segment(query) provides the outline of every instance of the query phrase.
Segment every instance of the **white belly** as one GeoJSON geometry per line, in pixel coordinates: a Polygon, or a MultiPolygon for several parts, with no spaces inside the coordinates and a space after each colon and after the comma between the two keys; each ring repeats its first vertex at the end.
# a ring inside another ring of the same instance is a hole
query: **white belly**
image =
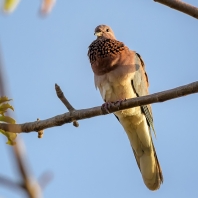
{"type": "MultiPolygon", "coordinates": [[[[105,102],[113,102],[124,99],[135,98],[136,96],[133,89],[131,82],[134,76],[134,73],[130,72],[122,72],[122,70],[120,71],[114,70],[106,74],[99,76],[95,76],[95,85],[99,88],[101,95],[105,102]]],[[[124,117],[132,116],[136,115],[134,118],[135,120],[137,115],[139,117],[141,113],[140,107],[136,107],[130,109],[118,111],[119,112],[115,112],[115,115],[119,117],[120,119],[124,117]]]]}

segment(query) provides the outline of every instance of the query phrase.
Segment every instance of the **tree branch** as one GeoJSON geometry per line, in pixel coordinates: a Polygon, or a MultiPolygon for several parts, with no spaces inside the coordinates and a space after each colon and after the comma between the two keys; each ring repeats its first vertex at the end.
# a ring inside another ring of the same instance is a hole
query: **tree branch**
{"type": "MultiPolygon", "coordinates": [[[[0,183],[4,182],[10,187],[17,188],[17,186],[24,189],[24,190],[29,198],[40,198],[42,197],[41,193],[41,189],[39,185],[36,180],[33,179],[28,170],[29,166],[26,165],[26,160],[24,154],[25,149],[22,146],[22,141],[19,141],[19,139],[17,139],[16,144],[12,147],[13,149],[12,150],[16,160],[17,167],[22,179],[22,183],[16,184],[18,183],[13,182],[8,179],[0,177],[0,183]]],[[[1,57],[0,58],[0,96],[5,96],[6,94],[5,82],[3,79],[3,65],[1,57]]],[[[12,131],[8,123],[7,127],[7,131],[12,131]]],[[[9,116],[9,111],[8,114],[9,116]]]]}
{"type": "MultiPolygon", "coordinates": [[[[58,126],[60,126],[66,123],[70,123],[74,120],[80,120],[97,116],[108,114],[109,113],[101,111],[101,106],[100,106],[92,108],[77,110],[67,113],[59,115],[56,116],[45,120],[43,120],[21,124],[10,124],[0,123],[0,129],[7,131],[18,133],[24,132],[27,133],[35,131],[39,131],[48,128],[58,126]]],[[[126,100],[121,103],[120,106],[118,105],[111,106],[110,110],[109,111],[110,113],[122,110],[139,106],[146,105],[154,103],[162,102],[191,94],[196,93],[198,93],[198,81],[192,83],[172,89],[145,96],[140,97],[126,100]]]]}
{"type": "Polygon", "coordinates": [[[19,138],[16,143],[13,147],[14,155],[15,156],[18,168],[18,170],[22,178],[23,182],[22,186],[24,186],[25,191],[27,194],[29,198],[40,198],[42,197],[41,193],[41,189],[39,185],[35,179],[35,182],[29,171],[29,166],[27,166],[24,151],[25,151],[24,148],[22,141],[19,141],[19,138]]]}
{"type": "Polygon", "coordinates": [[[197,19],[198,19],[198,8],[189,4],[183,2],[179,0],[153,0],[156,2],[163,4],[179,11],[189,15],[197,19]]]}
{"type": "MultiPolygon", "coordinates": [[[[73,111],[74,113],[75,109],[73,107],[65,97],[64,94],[61,89],[56,83],[55,85],[55,89],[58,97],[63,103],[67,108],[71,114],[73,111]]],[[[76,127],[80,126],[79,125],[79,124],[74,118],[73,123],[73,125],[76,127]]]]}
{"type": "Polygon", "coordinates": [[[8,178],[3,176],[0,176],[0,184],[5,186],[6,187],[13,189],[20,190],[18,189],[23,189],[24,191],[25,187],[23,184],[15,182],[8,178]]]}

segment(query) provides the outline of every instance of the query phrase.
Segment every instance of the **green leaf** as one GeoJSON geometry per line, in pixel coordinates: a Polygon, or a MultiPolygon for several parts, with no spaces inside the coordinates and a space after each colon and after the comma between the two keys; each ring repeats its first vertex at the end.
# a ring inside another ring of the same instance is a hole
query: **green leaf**
{"type": "Polygon", "coordinates": [[[13,145],[16,143],[15,140],[17,136],[17,134],[16,133],[8,132],[3,131],[5,130],[0,129],[0,133],[1,133],[7,137],[8,141],[7,140],[6,144],[13,145]]]}
{"type": "Polygon", "coordinates": [[[3,10],[8,13],[10,13],[14,11],[18,4],[19,4],[20,0],[4,0],[3,10]]]}
{"type": "Polygon", "coordinates": [[[2,97],[0,97],[0,105],[2,103],[11,101],[13,99],[8,99],[8,97],[4,96],[2,97]]]}
{"type": "MultiPolygon", "coordinates": [[[[6,112],[8,108],[14,111],[14,109],[9,103],[5,103],[5,104],[0,105],[0,112],[1,112],[5,113],[6,112]]],[[[1,114],[2,114],[3,113],[1,113],[1,114]]]]}
{"type": "MultiPolygon", "coordinates": [[[[9,103],[5,103],[5,102],[9,102],[11,100],[7,98],[9,97],[3,96],[5,97],[0,97],[0,122],[10,123],[11,124],[15,124],[15,120],[12,118],[8,116],[4,116],[4,113],[9,109],[14,110],[14,109],[9,103]]],[[[8,141],[6,143],[10,145],[14,145],[15,144],[15,140],[17,136],[17,134],[15,133],[5,131],[1,129],[0,128],[0,133],[1,133],[7,137],[8,141]]]]}
{"type": "Polygon", "coordinates": [[[0,116],[0,121],[5,122],[12,124],[15,124],[15,120],[12,118],[8,116],[0,116]]]}

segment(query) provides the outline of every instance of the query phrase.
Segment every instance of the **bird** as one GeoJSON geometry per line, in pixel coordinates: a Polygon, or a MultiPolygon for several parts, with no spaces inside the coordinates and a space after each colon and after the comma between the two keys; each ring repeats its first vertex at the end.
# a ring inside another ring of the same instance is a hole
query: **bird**
{"type": "MultiPolygon", "coordinates": [[[[88,46],[88,56],[94,75],[95,86],[98,88],[105,103],[101,106],[108,111],[109,104],[114,104],[130,98],[135,98],[149,94],[148,90],[149,84],[144,62],[140,55],[134,51],[129,49],[124,43],[117,40],[111,27],[107,25],[98,25],[95,29],[94,35],[98,37],[88,46]]],[[[152,110],[150,105],[145,105],[114,112],[114,114],[124,129],[127,135],[129,140],[138,166],[144,182],[148,189],[153,191],[159,189],[161,184],[163,183],[163,176],[151,135],[151,129],[155,133],[153,121],[152,110]]]]}

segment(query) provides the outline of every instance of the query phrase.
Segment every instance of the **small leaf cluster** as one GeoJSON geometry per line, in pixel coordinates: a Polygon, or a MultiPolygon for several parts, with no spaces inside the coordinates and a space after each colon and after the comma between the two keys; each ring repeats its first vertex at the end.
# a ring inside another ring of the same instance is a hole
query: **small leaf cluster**
{"type": "MultiPolygon", "coordinates": [[[[15,120],[9,116],[6,116],[5,113],[6,113],[8,109],[10,109],[14,111],[14,109],[8,102],[12,100],[7,98],[9,97],[4,96],[2,97],[0,97],[0,123],[2,122],[4,123],[15,124],[15,120]]],[[[15,144],[15,140],[17,136],[17,134],[15,133],[5,131],[1,129],[0,128],[0,133],[1,133],[6,136],[8,141],[6,143],[10,145],[14,145],[15,144]]]]}

